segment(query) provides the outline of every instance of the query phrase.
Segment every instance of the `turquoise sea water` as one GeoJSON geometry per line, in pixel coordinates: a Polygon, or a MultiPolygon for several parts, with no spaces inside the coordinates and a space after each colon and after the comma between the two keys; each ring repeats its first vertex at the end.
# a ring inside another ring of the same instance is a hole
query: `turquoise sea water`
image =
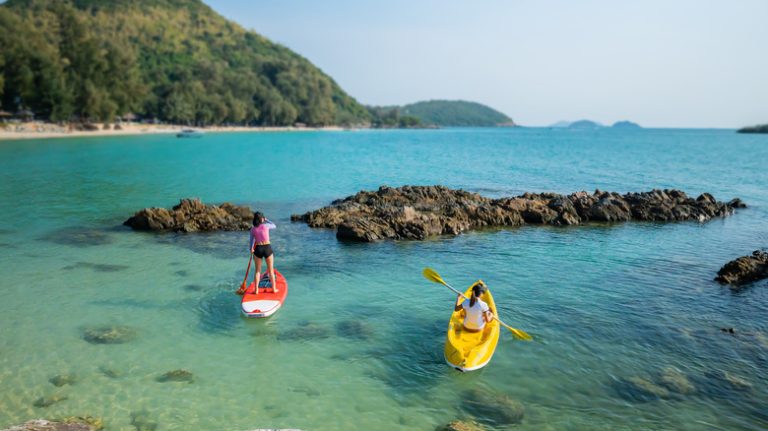
{"type": "Polygon", "coordinates": [[[768,427],[768,284],[764,281],[736,292],[711,281],[721,264],[768,244],[768,137],[713,130],[570,131],[538,129],[447,129],[431,131],[390,131],[212,134],[193,141],[161,136],[67,139],[0,143],[0,427],[34,418],[88,415],[103,417],[108,430],[134,430],[141,420],[157,424],[157,430],[240,430],[271,427],[294,427],[309,430],[426,430],[458,418],[475,418],[491,428],[508,428],[501,415],[469,409],[461,403],[466,391],[475,389],[516,400],[526,408],[520,430],[720,429],[756,430],[768,427]],[[478,232],[420,242],[338,243],[333,232],[290,223],[289,215],[317,208],[337,198],[382,185],[442,184],[496,197],[529,191],[642,191],[654,188],[679,188],[694,196],[706,191],[723,201],[740,196],[750,207],[733,216],[705,223],[635,223],[561,228],[532,226],[478,232]],[[289,281],[290,293],[286,306],[268,321],[241,318],[236,290],[247,264],[247,233],[160,235],[131,232],[120,223],[139,208],[172,205],[185,196],[213,203],[229,201],[260,209],[279,225],[273,236],[277,266],[289,281]],[[522,343],[504,333],[492,362],[481,371],[461,375],[443,363],[444,333],[455,297],[447,289],[429,283],[420,276],[424,266],[434,267],[450,282],[461,289],[480,277],[490,286],[505,322],[533,334],[536,342],[522,343]],[[638,377],[657,382],[670,367],[685,375],[695,388],[654,400],[626,382],[638,377]],[[84,329],[106,325],[129,326],[137,337],[126,344],[94,345],[83,340],[84,329]],[[194,383],[156,381],[165,371],[187,369],[195,375],[194,383]],[[76,375],[77,383],[57,388],[48,380],[59,374],[76,375]],[[56,395],[68,398],[48,407],[34,407],[37,398],[56,395]],[[735,327],[738,335],[722,334],[720,327],[735,327]]]}

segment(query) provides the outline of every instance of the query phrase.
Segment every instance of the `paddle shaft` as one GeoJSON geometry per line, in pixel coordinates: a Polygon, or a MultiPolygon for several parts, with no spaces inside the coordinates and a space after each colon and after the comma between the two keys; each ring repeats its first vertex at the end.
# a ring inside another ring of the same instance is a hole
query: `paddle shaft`
{"type": "Polygon", "coordinates": [[[253,253],[249,254],[249,260],[245,276],[243,281],[241,284],[241,288],[245,288],[250,269],[252,261],[253,261],[253,253]]]}

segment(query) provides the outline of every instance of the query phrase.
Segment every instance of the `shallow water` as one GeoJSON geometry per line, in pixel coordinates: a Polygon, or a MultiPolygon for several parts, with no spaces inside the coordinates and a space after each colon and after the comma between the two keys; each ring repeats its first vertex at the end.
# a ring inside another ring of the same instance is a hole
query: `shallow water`
{"type": "MultiPolygon", "coordinates": [[[[755,430],[768,427],[768,284],[764,281],[736,292],[711,281],[722,263],[768,244],[768,138],[717,130],[568,131],[537,129],[447,129],[423,131],[210,134],[198,140],[150,136],[10,142],[0,143],[0,268],[0,427],[39,417],[90,415],[103,417],[108,430],[134,430],[140,420],[157,423],[157,430],[229,430],[292,426],[308,430],[425,429],[476,413],[461,404],[463,393],[474,388],[519,401],[526,411],[518,430],[704,429],[755,430]],[[332,232],[289,223],[290,214],[303,212],[364,189],[382,185],[443,184],[497,197],[533,191],[609,190],[623,192],[675,187],[694,195],[707,191],[722,201],[738,196],[751,206],[731,217],[706,223],[637,223],[559,228],[531,226],[483,231],[420,242],[340,244],[332,232]],[[170,205],[192,195],[209,202],[233,201],[263,210],[280,226],[272,233],[277,263],[291,289],[286,306],[269,320],[248,320],[240,316],[237,289],[247,264],[246,234],[157,235],[131,232],[120,223],[139,208],[170,205]],[[505,321],[532,334],[537,341],[523,344],[504,333],[492,362],[481,371],[461,375],[444,364],[441,347],[454,296],[446,289],[428,282],[419,275],[424,266],[435,267],[450,283],[463,288],[480,277],[490,286],[505,321]],[[626,382],[636,376],[656,382],[669,366],[681,371],[695,388],[692,394],[671,393],[664,399],[649,397],[626,382]],[[126,344],[91,344],[83,339],[83,330],[104,325],[129,326],[137,337],[126,344]],[[192,371],[195,382],[157,382],[157,377],[177,368],[192,371]],[[59,374],[75,374],[76,384],[56,387],[48,380],[59,374]],[[68,398],[48,407],[34,407],[36,399],[56,394],[68,398]],[[720,327],[736,327],[737,336],[721,333],[720,327]]],[[[480,414],[475,417],[494,429],[509,427],[499,415],[480,414]]]]}

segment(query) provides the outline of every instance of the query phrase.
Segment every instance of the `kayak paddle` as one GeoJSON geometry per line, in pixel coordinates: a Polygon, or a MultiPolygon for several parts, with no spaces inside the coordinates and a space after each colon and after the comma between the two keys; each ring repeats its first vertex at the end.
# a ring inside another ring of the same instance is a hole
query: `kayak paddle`
{"type": "Polygon", "coordinates": [[[249,255],[249,260],[248,265],[244,279],[240,287],[236,292],[236,294],[241,295],[245,294],[244,293],[247,288],[247,284],[246,286],[248,276],[253,259],[253,255],[251,252],[249,255]]]}
{"type": "MultiPolygon", "coordinates": [[[[463,298],[468,299],[464,294],[454,288],[442,279],[442,277],[434,270],[430,268],[424,268],[423,273],[424,277],[431,281],[445,286],[463,298]]],[[[533,340],[531,336],[525,332],[514,328],[501,321],[498,316],[494,316],[499,323],[513,333],[515,337],[524,340],[528,341],[533,340]]]]}

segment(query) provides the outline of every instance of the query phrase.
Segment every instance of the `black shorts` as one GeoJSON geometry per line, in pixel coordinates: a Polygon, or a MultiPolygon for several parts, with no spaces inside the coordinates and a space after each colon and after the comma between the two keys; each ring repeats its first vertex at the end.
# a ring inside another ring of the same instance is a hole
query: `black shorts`
{"type": "Polygon", "coordinates": [[[273,251],[270,244],[265,244],[267,245],[256,245],[253,254],[256,258],[266,258],[272,255],[273,251]]]}

